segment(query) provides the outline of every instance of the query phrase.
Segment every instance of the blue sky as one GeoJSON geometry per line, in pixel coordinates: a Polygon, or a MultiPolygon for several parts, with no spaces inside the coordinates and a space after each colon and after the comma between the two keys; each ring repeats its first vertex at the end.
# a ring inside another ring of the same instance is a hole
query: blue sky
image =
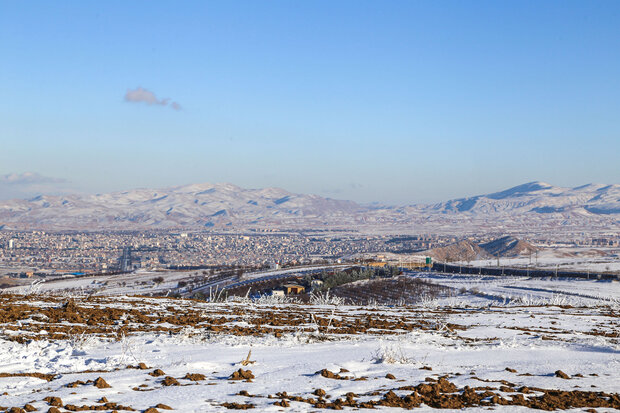
{"type": "Polygon", "coordinates": [[[201,182],[229,182],[246,187],[280,186],[289,190],[365,202],[400,203],[428,202],[495,191],[537,179],[565,187],[592,182],[619,183],[620,175],[620,1],[386,1],[229,1],[207,2],[108,1],[0,2],[0,175],[29,171],[84,191],[100,192],[141,187],[161,187],[201,182]],[[152,93],[160,104],[125,100],[126,93],[141,88],[152,93]]]}

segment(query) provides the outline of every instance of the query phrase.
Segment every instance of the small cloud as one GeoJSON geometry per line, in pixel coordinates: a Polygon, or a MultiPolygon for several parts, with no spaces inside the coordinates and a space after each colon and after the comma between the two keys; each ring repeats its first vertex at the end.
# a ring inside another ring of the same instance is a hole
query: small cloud
{"type": "Polygon", "coordinates": [[[139,87],[133,90],[128,89],[124,97],[126,102],[135,103],[145,103],[149,105],[154,105],[169,106],[175,110],[181,110],[181,106],[177,102],[173,102],[169,104],[171,98],[158,99],[154,93],[148,90],[141,87],[139,87]]]}
{"type": "Polygon", "coordinates": [[[26,172],[21,174],[8,174],[0,177],[0,199],[29,198],[40,195],[57,195],[70,192],[74,192],[67,181],[63,179],[48,177],[32,172],[26,172]]]}

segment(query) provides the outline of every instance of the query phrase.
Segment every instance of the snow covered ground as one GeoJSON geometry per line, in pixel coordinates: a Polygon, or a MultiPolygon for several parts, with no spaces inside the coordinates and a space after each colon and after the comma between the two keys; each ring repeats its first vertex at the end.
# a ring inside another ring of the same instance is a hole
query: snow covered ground
{"type": "Polygon", "coordinates": [[[575,281],[503,280],[418,273],[414,275],[456,289],[453,297],[423,300],[422,305],[397,307],[283,304],[275,301],[209,303],[185,300],[132,297],[89,297],[82,295],[0,296],[0,407],[23,407],[28,404],[42,412],[57,403],[60,412],[78,409],[111,411],[129,407],[138,411],[165,411],[165,405],[182,412],[225,411],[231,408],[252,408],[256,411],[322,411],[332,408],[363,411],[410,408],[428,412],[442,406],[475,411],[524,411],[543,406],[578,411],[594,408],[600,412],[620,408],[620,292],[617,282],[575,281]],[[251,370],[252,380],[234,380],[230,378],[238,369],[251,370]],[[110,387],[95,385],[101,377],[110,387]],[[50,374],[38,378],[33,373],[50,374]]]}
{"type": "MultiPolygon", "coordinates": [[[[620,257],[618,249],[606,249],[602,248],[598,249],[573,247],[573,248],[564,247],[562,248],[545,248],[540,250],[538,254],[526,255],[515,257],[500,257],[499,262],[499,266],[518,268],[530,267],[530,268],[568,270],[598,272],[611,272],[620,273],[620,257]]],[[[468,265],[476,267],[494,267],[498,266],[498,259],[484,259],[465,262],[466,261],[452,263],[458,265],[468,265]]]]}
{"type": "MultiPolygon", "coordinates": [[[[594,306],[610,303],[614,305],[620,304],[620,282],[607,280],[591,280],[572,278],[553,278],[494,276],[416,272],[411,272],[410,276],[452,288],[457,292],[467,292],[477,297],[477,302],[492,300],[504,303],[523,304],[552,304],[582,306],[594,306]]],[[[453,297],[447,300],[453,302],[459,298],[453,297]]],[[[472,301],[471,296],[464,304],[472,301]]]]}

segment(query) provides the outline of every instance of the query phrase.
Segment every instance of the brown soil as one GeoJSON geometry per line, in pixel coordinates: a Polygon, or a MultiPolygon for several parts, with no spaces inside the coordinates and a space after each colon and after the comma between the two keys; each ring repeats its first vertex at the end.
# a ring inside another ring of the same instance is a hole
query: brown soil
{"type": "Polygon", "coordinates": [[[104,403],[106,404],[90,405],[85,405],[79,406],[71,404],[64,405],[64,409],[70,411],[101,411],[114,410],[135,411],[135,409],[131,407],[127,406],[119,405],[115,403],[104,403]]]}
{"type": "Polygon", "coordinates": [[[163,386],[178,386],[180,385],[178,381],[174,378],[170,376],[166,376],[161,382],[163,386]]]}
{"type": "Polygon", "coordinates": [[[319,388],[314,391],[313,394],[320,397],[324,397],[326,395],[326,391],[322,389],[319,388]]]}
{"type": "Polygon", "coordinates": [[[564,371],[558,370],[555,372],[555,376],[564,379],[570,379],[570,376],[563,372],[564,371]]]}
{"type": "Polygon", "coordinates": [[[314,373],[323,377],[331,379],[340,380],[347,380],[351,379],[351,377],[345,376],[341,376],[340,374],[334,373],[326,369],[321,370],[314,373]]]}
{"type": "Polygon", "coordinates": [[[51,406],[56,407],[62,407],[63,405],[63,403],[60,397],[49,396],[43,399],[51,406]]]}
{"type": "Polygon", "coordinates": [[[106,388],[111,388],[111,387],[102,377],[98,377],[94,382],[94,386],[101,389],[106,388]]]}
{"type": "Polygon", "coordinates": [[[187,373],[183,378],[188,380],[197,381],[202,381],[206,379],[206,376],[202,374],[196,373],[187,373]]]}
{"type": "MultiPolygon", "coordinates": [[[[437,380],[431,378],[426,382],[413,386],[400,387],[400,390],[413,390],[409,395],[400,396],[391,390],[383,394],[381,399],[362,402],[356,400],[356,394],[348,393],[344,399],[340,398],[329,402],[323,399],[324,392],[317,389],[314,393],[320,399],[306,398],[298,396],[289,396],[285,391],[276,395],[283,400],[291,400],[308,403],[317,408],[339,410],[346,406],[357,408],[374,408],[378,406],[397,407],[408,409],[416,408],[423,404],[433,408],[450,409],[460,409],[470,407],[490,407],[495,405],[522,406],[535,409],[548,410],[579,408],[609,408],[620,409],[620,395],[600,392],[570,391],[565,391],[523,387],[518,389],[506,388],[502,390],[513,394],[506,398],[487,387],[483,388],[471,388],[467,386],[460,389],[444,378],[437,380]],[[543,393],[535,396],[532,392],[543,393]]],[[[370,394],[381,394],[376,391],[370,394]]]]}
{"type": "Polygon", "coordinates": [[[253,409],[255,406],[254,404],[248,403],[243,404],[239,403],[230,403],[226,402],[228,403],[223,403],[220,405],[228,409],[241,410],[253,409]]]}
{"type": "Polygon", "coordinates": [[[243,380],[250,381],[250,380],[255,378],[251,370],[244,370],[240,368],[240,369],[234,372],[233,373],[229,378],[231,380],[243,380]]]}
{"type": "Polygon", "coordinates": [[[48,382],[54,380],[57,376],[53,374],[33,373],[0,373],[0,378],[9,377],[32,377],[48,381],[48,382]]]}
{"type": "MultiPolygon", "coordinates": [[[[281,335],[298,331],[313,332],[318,324],[319,332],[334,335],[346,335],[369,334],[374,335],[397,334],[418,329],[433,330],[436,325],[428,319],[431,311],[405,313],[401,316],[378,316],[372,312],[355,314],[344,311],[336,311],[334,318],[327,310],[314,307],[293,306],[286,309],[275,307],[221,307],[216,305],[200,309],[190,300],[183,300],[144,298],[139,307],[132,305],[132,301],[107,297],[90,297],[87,303],[76,300],[67,301],[55,296],[36,297],[9,295],[0,295],[0,324],[6,330],[19,331],[19,334],[3,334],[4,339],[21,342],[44,339],[53,340],[66,339],[83,334],[118,339],[124,335],[144,332],[177,333],[184,327],[193,327],[209,333],[245,336],[281,335]],[[46,321],[17,325],[18,321],[30,318],[46,321]],[[250,326],[240,326],[233,323],[242,320],[247,321],[250,326]],[[46,335],[38,334],[42,329],[47,331],[46,335]],[[119,304],[127,304],[125,308],[119,308],[119,304]],[[168,305],[171,300],[175,305],[168,305]]],[[[447,333],[466,328],[464,326],[449,324],[447,333]]],[[[148,369],[144,362],[130,368],[148,369]]]]}

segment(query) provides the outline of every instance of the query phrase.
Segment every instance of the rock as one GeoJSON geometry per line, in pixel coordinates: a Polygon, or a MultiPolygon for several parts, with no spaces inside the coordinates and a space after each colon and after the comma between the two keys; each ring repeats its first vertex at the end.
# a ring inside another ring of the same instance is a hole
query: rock
{"type": "Polygon", "coordinates": [[[558,370],[555,372],[555,376],[564,379],[570,379],[570,376],[563,372],[564,371],[558,370]]]}
{"type": "Polygon", "coordinates": [[[196,373],[187,373],[183,378],[188,380],[197,381],[202,381],[206,379],[206,376],[202,374],[196,373]]]}
{"type": "Polygon", "coordinates": [[[179,384],[179,382],[174,378],[170,376],[166,376],[162,381],[161,383],[165,386],[178,386],[179,384]]]}
{"type": "Polygon", "coordinates": [[[51,406],[56,407],[62,407],[63,405],[63,403],[60,397],[49,396],[43,399],[51,406]]]}
{"type": "Polygon", "coordinates": [[[111,388],[111,387],[103,378],[99,377],[94,381],[94,386],[101,389],[106,388],[111,388]]]}
{"type": "Polygon", "coordinates": [[[315,395],[320,397],[324,397],[326,395],[326,391],[320,388],[318,388],[312,393],[315,395]]]}
{"type": "Polygon", "coordinates": [[[396,378],[393,374],[389,373],[387,374],[386,374],[385,378],[392,380],[395,380],[396,378]]]}
{"type": "Polygon", "coordinates": [[[231,380],[250,380],[254,378],[255,378],[251,370],[244,370],[240,368],[240,369],[234,372],[230,377],[231,380]]]}

